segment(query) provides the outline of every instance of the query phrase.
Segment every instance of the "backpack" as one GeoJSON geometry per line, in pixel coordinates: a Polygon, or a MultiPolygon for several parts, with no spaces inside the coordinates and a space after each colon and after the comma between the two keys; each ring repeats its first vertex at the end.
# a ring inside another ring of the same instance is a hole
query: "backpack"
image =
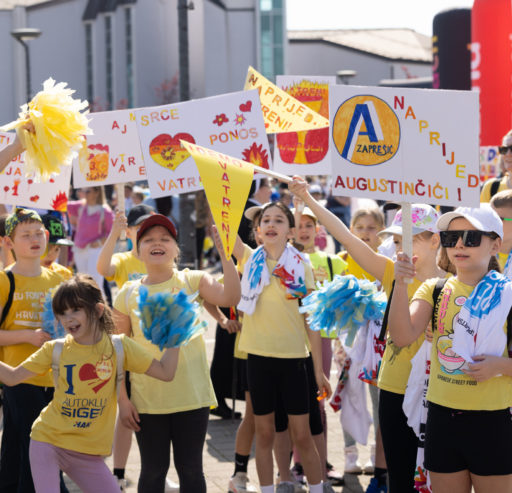
{"type": "MultiPolygon", "coordinates": [[[[124,379],[124,370],[123,366],[124,360],[124,349],[120,335],[112,335],[111,339],[116,355],[117,362],[116,369],[116,392],[118,398],[121,384],[124,379]]],[[[52,355],[52,363],[51,367],[52,369],[55,389],[57,388],[60,369],[60,359],[64,344],[65,338],[60,338],[55,340],[52,355]]]]}
{"type": "Polygon", "coordinates": [[[498,192],[501,181],[501,178],[499,177],[495,178],[494,178],[491,184],[490,191],[490,195],[489,199],[490,199],[498,192]]]}
{"type": "Polygon", "coordinates": [[[0,328],[5,320],[12,304],[15,288],[15,283],[14,274],[9,269],[4,271],[8,278],[10,286],[7,300],[5,305],[3,308],[0,320],[0,328]]]}

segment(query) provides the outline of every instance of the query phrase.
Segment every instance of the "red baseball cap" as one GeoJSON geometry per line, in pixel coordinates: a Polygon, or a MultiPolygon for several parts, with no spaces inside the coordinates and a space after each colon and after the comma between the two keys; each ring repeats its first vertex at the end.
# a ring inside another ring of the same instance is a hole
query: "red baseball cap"
{"type": "Polygon", "coordinates": [[[172,237],[177,241],[177,231],[172,221],[165,216],[160,214],[152,214],[142,222],[137,232],[136,242],[138,244],[143,235],[151,228],[155,226],[161,226],[168,230],[172,237]]]}

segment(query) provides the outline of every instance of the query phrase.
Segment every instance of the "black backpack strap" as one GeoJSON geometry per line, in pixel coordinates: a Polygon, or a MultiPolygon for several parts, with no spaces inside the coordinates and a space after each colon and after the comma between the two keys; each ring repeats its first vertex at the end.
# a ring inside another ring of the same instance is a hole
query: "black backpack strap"
{"type": "Polygon", "coordinates": [[[493,179],[490,189],[490,198],[491,198],[497,193],[501,182],[501,178],[498,177],[498,178],[493,179]]]}
{"type": "Polygon", "coordinates": [[[433,301],[432,324],[432,331],[434,331],[436,326],[437,320],[436,312],[441,292],[447,281],[447,277],[443,278],[439,278],[436,283],[433,292],[433,301]]]}
{"type": "Polygon", "coordinates": [[[387,329],[389,313],[391,301],[394,289],[395,283],[394,279],[393,281],[390,294],[387,303],[384,315],[382,322],[381,329],[379,336],[379,340],[383,341],[385,337],[385,334],[387,329]]]}
{"type": "Polygon", "coordinates": [[[4,271],[7,276],[9,280],[9,284],[10,284],[8,296],[5,306],[3,307],[2,314],[0,320],[0,327],[1,327],[6,318],[12,304],[15,288],[15,283],[14,274],[9,270],[4,271]]]}
{"type": "Polygon", "coordinates": [[[329,280],[332,281],[333,279],[333,269],[332,260],[329,254],[327,254],[327,262],[330,275],[329,280]]]}

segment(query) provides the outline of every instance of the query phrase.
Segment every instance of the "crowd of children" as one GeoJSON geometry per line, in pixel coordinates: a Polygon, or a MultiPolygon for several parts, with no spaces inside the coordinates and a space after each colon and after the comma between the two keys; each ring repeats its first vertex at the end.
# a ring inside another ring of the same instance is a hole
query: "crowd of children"
{"type": "MultiPolygon", "coordinates": [[[[512,365],[509,353],[512,336],[512,195],[507,178],[485,184],[480,208],[462,207],[442,215],[428,204],[412,204],[412,259],[402,252],[402,212],[398,211],[388,228],[379,208],[363,208],[353,212],[349,226],[311,193],[305,180],[295,176],[287,191],[294,196],[294,208],[279,201],[268,202],[271,191],[267,180],[254,187],[243,227],[254,235],[250,245],[238,238],[233,252],[236,262],[226,259],[215,227],[211,233],[220,258],[222,279],[203,270],[178,270],[178,232],[174,223],[143,202],[132,207],[127,214],[105,208],[101,188],[91,187],[83,200],[70,205],[76,274],[58,262],[62,247],[73,245],[57,216],[17,207],[1,220],[0,325],[0,380],[3,384],[3,428],[0,457],[0,492],[66,492],[62,471],[85,492],[115,492],[126,487],[125,468],[134,430],[141,458],[138,492],[163,492],[171,489],[168,473],[172,451],[181,493],[199,493],[208,491],[203,469],[203,451],[210,412],[217,404],[202,334],[195,336],[185,346],[163,350],[146,338],[140,325],[139,295],[186,292],[207,308],[224,330],[236,334],[234,356],[241,361],[239,377],[247,402],[235,443],[235,468],[228,487],[230,493],[258,492],[246,474],[253,445],[260,491],[329,493],[344,480],[328,461],[326,407],[332,392],[329,380],[333,359],[349,362],[352,352],[332,332],[311,330],[300,310],[302,300],[322,283],[346,274],[376,282],[389,300],[379,334],[362,341],[371,351],[385,345],[377,373],[369,384],[375,434],[370,463],[360,465],[351,426],[344,428],[345,473],[372,473],[367,493],[401,492],[470,493],[512,491],[512,365]],[[415,383],[411,369],[420,347],[429,347],[426,396],[415,404],[428,410],[420,435],[411,424],[410,403],[405,397],[415,383]],[[42,328],[43,302],[50,292],[54,317],[67,334],[57,339],[42,328]],[[331,255],[318,248],[320,224],[344,250],[331,255]],[[103,277],[119,288],[110,309],[103,293],[103,277]],[[123,230],[131,246],[125,252],[115,252],[123,230]],[[114,450],[114,476],[102,460],[114,450]],[[275,487],[274,456],[279,474],[275,487]]],[[[500,149],[505,171],[512,165],[511,136],[507,134],[500,149]]],[[[17,140],[0,158],[9,160],[21,149],[17,140]]]]}

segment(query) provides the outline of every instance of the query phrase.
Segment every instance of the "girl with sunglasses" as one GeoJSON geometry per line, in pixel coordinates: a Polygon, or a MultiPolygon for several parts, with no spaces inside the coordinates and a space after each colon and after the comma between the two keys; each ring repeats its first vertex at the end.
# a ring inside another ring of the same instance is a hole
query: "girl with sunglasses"
{"type": "Polygon", "coordinates": [[[420,336],[434,316],[430,376],[427,395],[428,407],[425,440],[425,466],[429,472],[434,493],[470,493],[472,486],[477,493],[512,492],[512,418],[509,409],[512,404],[512,361],[508,356],[507,318],[512,304],[512,282],[500,274],[496,256],[500,249],[503,235],[502,221],[487,203],[478,209],[461,207],[442,216],[437,223],[440,232],[442,248],[441,260],[447,269],[453,269],[455,275],[447,280],[439,296],[436,310],[433,314],[433,292],[438,279],[430,279],[420,286],[409,306],[405,279],[416,275],[415,261],[400,252],[395,263],[395,289],[390,308],[389,321],[391,336],[397,345],[406,346],[420,336]]]}
{"type": "MultiPolygon", "coordinates": [[[[397,347],[393,339],[388,337],[378,378],[379,396],[379,420],[389,481],[390,491],[396,493],[415,493],[414,480],[418,440],[413,430],[407,423],[407,417],[403,410],[404,395],[411,370],[411,361],[422,344],[424,339],[423,334],[418,334],[416,338],[408,343],[407,347],[397,347]]],[[[343,246],[357,264],[381,283],[389,299],[393,292],[393,261],[374,251],[371,247],[346,227],[343,222],[314,200],[307,190],[307,183],[301,177],[294,177],[290,190],[301,198],[326,228],[343,246]]],[[[417,270],[406,290],[408,298],[412,298],[413,294],[423,281],[446,274],[435,264],[439,245],[439,237],[435,225],[438,218],[437,212],[430,206],[425,204],[413,204],[413,252],[416,257],[417,270]]],[[[402,230],[401,215],[399,211],[389,229],[379,232],[393,235],[396,251],[401,250],[402,230]]],[[[382,492],[386,489],[380,486],[376,491],[382,492]]]]}
{"type": "Polygon", "coordinates": [[[496,178],[489,179],[484,184],[482,188],[480,200],[481,203],[489,203],[492,197],[498,192],[505,190],[512,189],[512,129],[502,138],[502,145],[497,148],[500,155],[499,161],[500,175],[496,178]]]}

